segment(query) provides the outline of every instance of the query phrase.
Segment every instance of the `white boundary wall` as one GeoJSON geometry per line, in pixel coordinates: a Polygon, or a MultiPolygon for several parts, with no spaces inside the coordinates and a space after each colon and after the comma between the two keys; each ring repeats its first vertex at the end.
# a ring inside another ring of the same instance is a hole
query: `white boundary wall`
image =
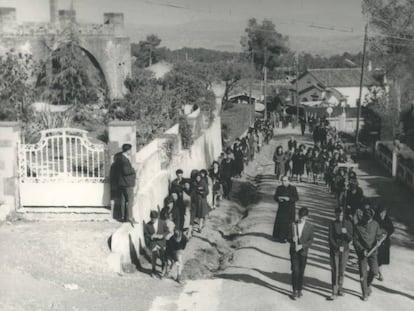
{"type": "MultiPolygon", "coordinates": [[[[214,160],[218,158],[222,150],[221,131],[221,120],[220,116],[216,115],[212,123],[208,129],[202,130],[201,134],[193,143],[189,149],[182,149],[179,141],[178,124],[166,131],[166,134],[175,135],[178,143],[175,151],[172,156],[171,160],[166,158],[165,153],[162,146],[168,138],[159,138],[154,140],[142,149],[136,154],[137,176],[137,185],[135,197],[134,212],[133,210],[135,220],[140,224],[149,221],[149,217],[150,211],[158,208],[162,208],[164,199],[168,194],[169,186],[170,182],[175,178],[175,171],[180,168],[184,171],[184,177],[189,177],[192,169],[207,169],[214,160]]],[[[140,241],[145,241],[142,236],[140,241]]]]}

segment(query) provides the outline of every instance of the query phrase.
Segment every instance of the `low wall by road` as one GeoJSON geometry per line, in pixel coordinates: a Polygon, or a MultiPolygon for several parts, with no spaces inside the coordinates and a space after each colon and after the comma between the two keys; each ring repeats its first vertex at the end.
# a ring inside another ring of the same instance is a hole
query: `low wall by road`
{"type": "MultiPolygon", "coordinates": [[[[348,118],[343,114],[338,117],[331,118],[327,118],[327,119],[330,123],[331,126],[333,126],[339,131],[347,133],[352,133],[356,131],[357,118],[348,118]]],[[[364,119],[360,117],[360,127],[361,129],[364,124],[364,119]]]]}
{"type": "MultiPolygon", "coordinates": [[[[197,127],[197,135],[193,143],[189,149],[183,149],[181,145],[178,124],[167,131],[164,136],[156,139],[136,153],[137,183],[135,194],[135,202],[133,211],[136,222],[140,225],[149,220],[150,211],[163,208],[163,202],[168,193],[170,183],[175,177],[176,170],[180,168],[184,171],[184,177],[190,177],[190,174],[193,169],[207,169],[211,164],[220,154],[222,150],[221,141],[221,118],[217,114],[208,128],[204,129],[197,127]]],[[[141,237],[142,244],[144,243],[143,235],[141,237]]]]}
{"type": "Polygon", "coordinates": [[[393,142],[388,142],[380,141],[376,143],[375,154],[376,159],[380,165],[386,169],[396,180],[404,184],[414,191],[414,163],[412,159],[406,159],[399,154],[398,148],[393,147],[393,142]]]}

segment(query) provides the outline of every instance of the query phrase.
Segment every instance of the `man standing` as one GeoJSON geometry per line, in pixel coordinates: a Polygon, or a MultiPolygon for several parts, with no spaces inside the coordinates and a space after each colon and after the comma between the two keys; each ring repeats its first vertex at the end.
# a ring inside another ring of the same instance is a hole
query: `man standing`
{"type": "Polygon", "coordinates": [[[309,213],[307,207],[302,207],[299,211],[299,221],[291,223],[291,228],[289,236],[292,277],[292,282],[293,292],[290,299],[296,300],[296,298],[302,297],[302,293],[304,274],[309,249],[313,241],[314,229],[313,225],[308,222],[307,219],[309,213]]]}
{"type": "Polygon", "coordinates": [[[121,206],[122,220],[127,221],[134,222],[133,212],[134,196],[134,190],[136,179],[136,173],[131,163],[131,150],[132,146],[129,144],[123,144],[122,147],[122,152],[117,153],[114,157],[115,166],[116,172],[116,176],[118,176],[118,186],[119,192],[121,196],[121,206]]]}
{"type": "Polygon", "coordinates": [[[283,176],[281,179],[282,185],[277,188],[274,196],[274,200],[278,203],[278,208],[275,220],[273,232],[273,238],[281,243],[285,243],[288,237],[291,230],[291,225],[295,219],[295,202],[299,200],[297,190],[295,186],[290,185],[288,176],[283,176]]]}
{"type": "Polygon", "coordinates": [[[306,127],[306,116],[301,116],[300,118],[301,134],[303,136],[304,136],[306,127]]]}
{"type": "Polygon", "coordinates": [[[353,236],[353,228],[352,224],[349,220],[344,218],[344,214],[341,208],[337,207],[335,210],[336,219],[329,224],[329,235],[330,257],[332,273],[332,294],[327,300],[335,300],[339,296],[343,296],[342,288],[343,284],[344,275],[350,251],[349,244],[352,240],[353,236]]]}
{"type": "Polygon", "coordinates": [[[360,274],[360,278],[362,293],[362,300],[366,301],[371,293],[372,292],[371,285],[373,280],[378,274],[378,266],[377,251],[378,241],[380,241],[382,237],[382,233],[379,224],[373,219],[374,213],[371,208],[364,208],[363,215],[361,222],[355,225],[353,236],[354,247],[357,254],[360,274]]]}

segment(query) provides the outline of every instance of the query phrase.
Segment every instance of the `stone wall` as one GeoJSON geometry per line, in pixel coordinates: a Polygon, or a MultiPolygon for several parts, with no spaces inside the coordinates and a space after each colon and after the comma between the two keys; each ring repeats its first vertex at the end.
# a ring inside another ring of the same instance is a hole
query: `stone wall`
{"type": "MultiPolygon", "coordinates": [[[[96,65],[103,75],[107,84],[110,98],[113,99],[122,98],[126,91],[124,84],[125,79],[131,74],[131,67],[130,39],[126,36],[124,28],[124,17],[123,13],[105,13],[103,17],[103,24],[80,24],[76,23],[76,30],[79,35],[81,48],[85,51],[92,62],[96,65]]],[[[69,24],[76,19],[76,11],[68,10],[61,10],[57,11],[57,5],[56,1],[51,1],[51,23],[27,23],[17,24],[16,19],[16,10],[13,8],[0,8],[0,57],[12,49],[18,53],[31,54],[35,60],[47,60],[53,51],[59,47],[63,33],[69,24]]]]}
{"type": "Polygon", "coordinates": [[[18,144],[20,141],[20,127],[18,123],[14,122],[0,122],[0,221],[3,221],[10,212],[15,211],[19,204],[18,200],[19,196],[18,189],[18,144]]]}
{"type": "MultiPolygon", "coordinates": [[[[327,119],[330,123],[330,125],[334,127],[339,131],[347,133],[353,133],[357,130],[356,129],[357,118],[346,118],[346,116],[342,115],[338,116],[340,117],[328,118],[327,119]]],[[[364,119],[360,117],[360,130],[364,124],[364,119]]]]}

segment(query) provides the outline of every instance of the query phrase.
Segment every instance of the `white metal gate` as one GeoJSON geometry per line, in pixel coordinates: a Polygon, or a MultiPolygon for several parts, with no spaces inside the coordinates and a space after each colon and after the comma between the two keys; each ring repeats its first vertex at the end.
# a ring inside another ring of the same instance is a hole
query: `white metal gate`
{"type": "Polygon", "coordinates": [[[105,181],[105,144],[92,144],[87,136],[87,131],[69,128],[42,130],[39,142],[35,144],[20,144],[19,154],[20,200],[22,206],[79,206],[92,207],[109,205],[109,188],[105,181]]]}

